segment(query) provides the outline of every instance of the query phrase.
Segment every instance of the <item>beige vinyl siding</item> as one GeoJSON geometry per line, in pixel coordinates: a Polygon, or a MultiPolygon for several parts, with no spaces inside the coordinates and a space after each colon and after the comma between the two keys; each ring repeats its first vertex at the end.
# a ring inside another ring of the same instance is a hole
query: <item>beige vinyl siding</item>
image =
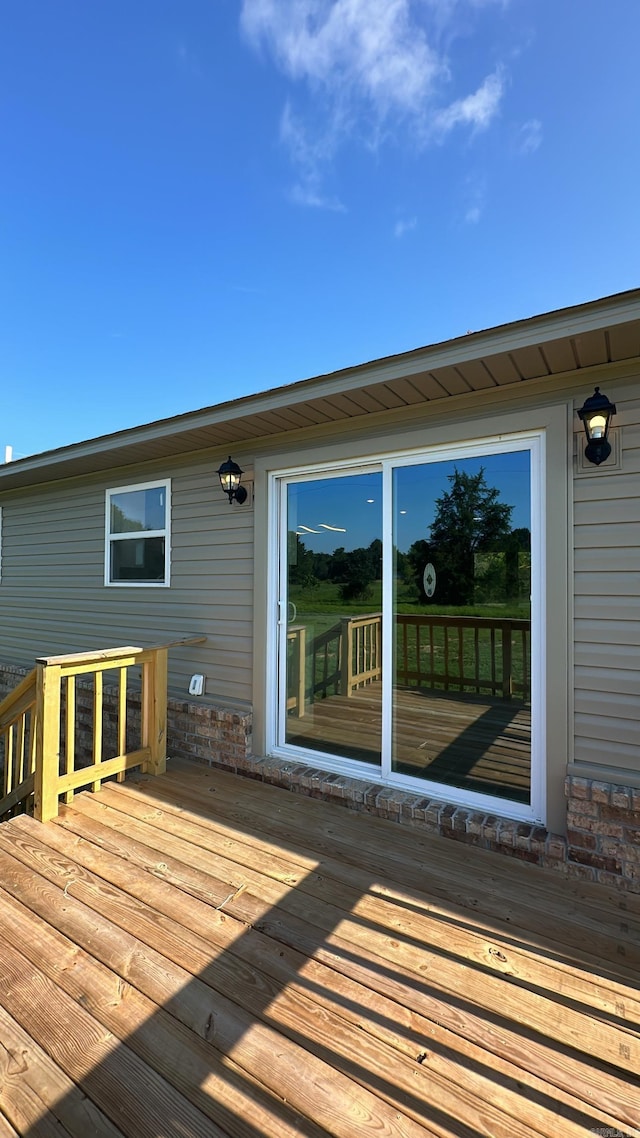
{"type": "MultiPolygon", "coordinates": [[[[221,456],[198,456],[198,460],[133,468],[87,480],[61,483],[35,491],[6,495],[3,500],[4,542],[3,577],[0,587],[0,660],[30,667],[38,656],[133,643],[143,645],[175,639],[187,634],[204,634],[208,641],[201,646],[170,651],[170,687],[172,694],[187,696],[188,679],[196,671],[206,675],[206,700],[244,708],[250,704],[253,612],[253,507],[231,505],[221,491],[215,472],[221,456]],[[172,481],[171,588],[136,588],[104,586],[105,526],[105,489],[167,477],[172,481]]],[[[238,456],[248,481],[247,461],[238,456]]]]}
{"type": "Polygon", "coordinates": [[[616,425],[621,432],[622,452],[620,471],[605,468],[574,478],[574,565],[575,763],[640,772],[640,404],[635,383],[631,391],[627,386],[617,393],[610,384],[605,389],[617,406],[616,425]]]}

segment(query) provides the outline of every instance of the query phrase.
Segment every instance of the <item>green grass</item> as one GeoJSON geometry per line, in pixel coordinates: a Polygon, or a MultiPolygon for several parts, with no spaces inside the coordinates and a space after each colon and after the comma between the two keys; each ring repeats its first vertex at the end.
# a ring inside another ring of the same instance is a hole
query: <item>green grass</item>
{"type": "MultiPolygon", "coordinates": [[[[331,627],[332,620],[326,621],[325,617],[353,616],[382,611],[382,584],[378,580],[371,585],[369,594],[364,600],[346,602],[341,598],[338,585],[325,581],[312,587],[290,586],[288,599],[295,604],[297,611],[295,623],[320,623],[319,632],[331,627]]],[[[411,597],[406,588],[401,587],[396,594],[396,613],[405,614],[472,616],[493,618],[530,619],[530,604],[515,599],[504,603],[475,604],[470,606],[446,606],[434,604],[423,604],[411,597]]]]}

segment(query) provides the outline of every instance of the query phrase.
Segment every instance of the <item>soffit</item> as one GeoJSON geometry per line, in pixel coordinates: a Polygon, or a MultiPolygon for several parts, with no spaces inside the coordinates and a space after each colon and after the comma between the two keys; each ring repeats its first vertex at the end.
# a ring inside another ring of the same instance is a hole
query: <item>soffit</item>
{"type": "Polygon", "coordinates": [[[0,468],[0,491],[65,478],[81,476],[131,464],[160,460],[212,448],[221,450],[321,424],[336,423],[394,409],[408,408],[465,394],[511,386],[640,357],[640,289],[628,293],[478,333],[248,397],[17,461],[0,468]]]}

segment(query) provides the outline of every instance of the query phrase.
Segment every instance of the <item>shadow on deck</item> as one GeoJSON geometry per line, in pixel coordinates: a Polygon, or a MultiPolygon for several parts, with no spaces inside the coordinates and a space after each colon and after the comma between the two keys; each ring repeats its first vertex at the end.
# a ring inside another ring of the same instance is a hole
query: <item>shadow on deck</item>
{"type": "MultiPolygon", "coordinates": [[[[506,701],[457,692],[451,693],[397,687],[394,691],[394,772],[519,802],[529,802],[531,783],[531,709],[518,701],[506,701]]],[[[382,727],[382,684],[373,682],[348,696],[331,695],[310,705],[304,717],[287,719],[287,742],[294,745],[341,755],[358,761],[379,764],[382,727]]]]}
{"type": "Polygon", "coordinates": [[[81,794],[46,826],[23,816],[0,826],[0,1136],[99,1138],[240,1138],[376,1134],[412,1138],[426,1135],[504,1138],[583,1135],[596,1128],[640,1134],[640,1000],[635,984],[639,960],[640,898],[554,877],[543,870],[429,838],[413,830],[195,765],[173,763],[169,775],[107,784],[99,795],[81,794]]]}

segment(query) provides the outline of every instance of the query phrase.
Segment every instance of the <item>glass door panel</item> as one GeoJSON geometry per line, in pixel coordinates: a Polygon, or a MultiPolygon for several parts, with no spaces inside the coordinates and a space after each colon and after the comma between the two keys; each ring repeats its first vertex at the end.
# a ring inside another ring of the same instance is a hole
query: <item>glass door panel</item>
{"type": "Polygon", "coordinates": [[[391,771],[396,774],[529,804],[531,791],[531,478],[529,449],[524,449],[393,468],[393,673],[391,771]]]}
{"type": "Polygon", "coordinates": [[[299,479],[285,483],[286,547],[281,594],[281,629],[286,641],[281,647],[281,743],[336,757],[379,765],[381,761],[382,667],[382,474],[378,471],[337,476],[299,479]]]}

